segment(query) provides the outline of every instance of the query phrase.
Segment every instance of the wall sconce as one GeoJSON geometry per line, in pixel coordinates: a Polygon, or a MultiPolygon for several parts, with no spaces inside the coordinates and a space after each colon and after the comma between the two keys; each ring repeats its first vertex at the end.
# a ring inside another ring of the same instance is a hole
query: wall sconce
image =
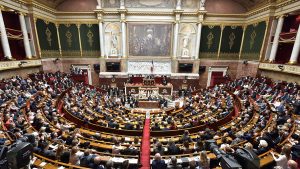
{"type": "Polygon", "coordinates": [[[22,65],[27,63],[29,63],[25,61],[21,61],[18,65],[20,67],[22,67],[22,65]]]}
{"type": "Polygon", "coordinates": [[[247,59],[246,61],[245,59],[243,62],[244,65],[247,65],[248,63],[247,59]]]}
{"type": "Polygon", "coordinates": [[[284,65],[278,65],[278,67],[282,72],[284,69],[284,65]]]}
{"type": "Polygon", "coordinates": [[[52,61],[55,63],[56,63],[61,59],[57,58],[54,60],[52,61]]]}

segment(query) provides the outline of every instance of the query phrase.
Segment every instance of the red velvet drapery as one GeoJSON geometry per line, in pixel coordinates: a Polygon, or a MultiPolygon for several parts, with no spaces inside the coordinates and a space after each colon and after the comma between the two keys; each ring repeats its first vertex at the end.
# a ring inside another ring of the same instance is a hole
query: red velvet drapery
{"type": "Polygon", "coordinates": [[[11,53],[13,58],[14,58],[17,60],[21,60],[26,59],[25,49],[24,46],[22,38],[23,38],[18,14],[14,12],[7,11],[3,11],[2,14],[3,14],[3,18],[5,25],[8,37],[11,53]]]}
{"type": "Polygon", "coordinates": [[[223,72],[214,72],[216,71],[212,72],[211,77],[210,87],[211,86],[215,86],[213,85],[220,84],[226,82],[226,78],[223,77],[223,72]]]}
{"type": "Polygon", "coordinates": [[[276,63],[284,64],[288,62],[289,62],[289,61],[292,51],[294,44],[292,43],[279,43],[277,52],[275,60],[276,63]]]}
{"type": "MultiPolygon", "coordinates": [[[[293,39],[295,40],[297,32],[297,31],[299,28],[300,19],[300,15],[292,15],[285,18],[282,30],[282,32],[280,35],[280,41],[284,41],[293,39]]],[[[291,55],[293,49],[294,43],[289,43],[291,42],[285,43],[281,42],[279,44],[275,60],[276,62],[277,63],[284,64],[289,62],[291,55]]],[[[298,63],[300,62],[300,58],[298,56],[298,63]]]]}
{"type": "Polygon", "coordinates": [[[3,60],[4,60],[4,54],[1,41],[0,42],[0,61],[3,60]]]}

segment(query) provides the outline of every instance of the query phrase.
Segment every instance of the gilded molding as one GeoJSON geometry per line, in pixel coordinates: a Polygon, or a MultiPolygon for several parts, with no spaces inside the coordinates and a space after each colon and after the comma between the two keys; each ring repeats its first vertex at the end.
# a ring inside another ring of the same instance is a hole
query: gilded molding
{"type": "MultiPolygon", "coordinates": [[[[199,14],[197,13],[206,13],[206,11],[198,10],[199,11],[178,10],[174,9],[173,12],[170,12],[170,9],[165,9],[158,11],[153,12],[149,11],[142,10],[140,11],[133,11],[125,9],[99,9],[102,10],[104,15],[112,15],[117,14],[120,12],[125,12],[129,14],[130,15],[172,15],[177,12],[183,13],[182,14],[182,15],[195,16],[199,14]]],[[[263,3],[257,7],[254,8],[249,11],[245,14],[217,14],[207,13],[207,15],[212,16],[229,16],[246,18],[247,17],[253,16],[262,12],[274,9],[278,9],[293,3],[297,2],[299,0],[277,0],[275,4],[271,1],[267,2],[268,3],[263,3]]],[[[26,1],[24,0],[11,0],[13,1],[23,5],[31,6],[35,8],[39,9],[51,14],[56,15],[74,15],[91,14],[91,15],[95,12],[62,12],[58,11],[52,7],[47,6],[35,0],[26,1]]],[[[98,9],[94,11],[98,11],[100,10],[98,9]]],[[[136,10],[140,10],[138,9],[133,9],[136,10]]]]}
{"type": "Polygon", "coordinates": [[[223,31],[225,27],[224,25],[221,25],[221,33],[219,41],[218,54],[217,53],[218,60],[220,57],[220,52],[222,44],[223,31]]]}
{"type": "Polygon", "coordinates": [[[80,56],[82,57],[83,56],[82,47],[82,43],[80,29],[80,24],[75,25],[77,26],[78,32],[79,43],[80,51],[80,56]]]}
{"type": "Polygon", "coordinates": [[[274,71],[280,72],[293,74],[300,75],[300,68],[299,66],[291,65],[283,65],[283,69],[279,69],[279,65],[281,64],[276,64],[264,63],[260,63],[259,65],[259,69],[274,71]]]}

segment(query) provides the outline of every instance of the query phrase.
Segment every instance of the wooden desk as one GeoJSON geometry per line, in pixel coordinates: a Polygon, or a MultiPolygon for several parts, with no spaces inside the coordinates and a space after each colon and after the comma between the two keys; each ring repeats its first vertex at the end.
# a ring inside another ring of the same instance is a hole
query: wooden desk
{"type": "Polygon", "coordinates": [[[142,108],[159,108],[160,106],[158,101],[139,101],[138,104],[139,107],[142,108]]]}

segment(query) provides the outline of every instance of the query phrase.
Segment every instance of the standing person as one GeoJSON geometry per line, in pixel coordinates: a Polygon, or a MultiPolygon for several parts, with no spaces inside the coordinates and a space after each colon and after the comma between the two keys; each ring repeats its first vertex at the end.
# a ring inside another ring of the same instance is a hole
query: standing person
{"type": "Polygon", "coordinates": [[[281,154],[279,154],[277,158],[274,153],[275,152],[271,152],[271,153],[273,157],[276,162],[277,167],[278,166],[280,166],[284,169],[288,168],[287,167],[288,160],[292,159],[291,158],[291,147],[289,145],[285,145],[282,149],[281,154]]]}
{"type": "Polygon", "coordinates": [[[210,167],[210,160],[207,156],[207,152],[205,151],[201,151],[200,156],[200,162],[199,160],[200,165],[200,169],[209,169],[210,167]]]}

